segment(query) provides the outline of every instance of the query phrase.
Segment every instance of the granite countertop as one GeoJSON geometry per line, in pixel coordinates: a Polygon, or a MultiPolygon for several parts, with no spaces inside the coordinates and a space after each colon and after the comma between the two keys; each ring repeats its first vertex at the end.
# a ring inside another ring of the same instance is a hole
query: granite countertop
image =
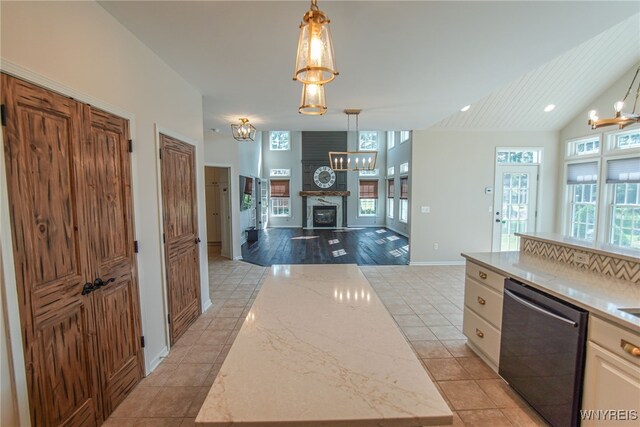
{"type": "Polygon", "coordinates": [[[469,260],[485,266],[490,269],[501,272],[505,275],[525,283],[587,310],[593,314],[600,316],[640,334],[640,318],[618,310],[618,308],[640,308],[640,285],[631,282],[613,278],[592,272],[578,270],[569,266],[519,252],[493,252],[491,253],[463,253],[462,256],[469,260]]]}
{"type": "Polygon", "coordinates": [[[272,267],[196,419],[196,424],[203,426],[403,426],[452,424],[452,413],[386,309],[356,265],[292,265],[272,267]]]}

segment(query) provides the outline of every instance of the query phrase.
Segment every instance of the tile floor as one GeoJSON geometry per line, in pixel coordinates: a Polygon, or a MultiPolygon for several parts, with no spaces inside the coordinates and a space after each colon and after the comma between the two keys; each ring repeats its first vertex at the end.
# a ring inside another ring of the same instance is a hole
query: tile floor
{"type": "MultiPolygon", "coordinates": [[[[465,346],[466,339],[461,332],[464,282],[464,268],[458,267],[363,266],[361,269],[396,321],[454,413],[454,426],[542,426],[547,425],[487,365],[465,346]]],[[[156,370],[142,381],[108,419],[104,426],[152,426],[156,427],[193,426],[195,417],[229,350],[264,280],[266,268],[223,258],[215,248],[210,251],[209,262],[210,293],[214,306],[202,315],[180,339],[156,370]]]]}

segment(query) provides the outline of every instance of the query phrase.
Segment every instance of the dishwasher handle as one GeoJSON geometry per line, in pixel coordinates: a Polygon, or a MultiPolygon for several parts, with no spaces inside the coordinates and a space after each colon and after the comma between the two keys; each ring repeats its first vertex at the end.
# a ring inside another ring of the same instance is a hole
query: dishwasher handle
{"type": "Polygon", "coordinates": [[[510,297],[517,302],[539,312],[543,314],[564,322],[576,328],[579,325],[573,321],[557,315],[540,307],[529,302],[515,295],[511,290],[505,289],[504,292],[506,295],[510,297]]]}

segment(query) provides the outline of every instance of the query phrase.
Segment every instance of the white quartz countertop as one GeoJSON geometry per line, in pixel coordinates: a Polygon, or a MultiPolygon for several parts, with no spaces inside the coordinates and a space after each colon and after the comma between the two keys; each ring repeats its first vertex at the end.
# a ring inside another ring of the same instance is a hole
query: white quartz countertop
{"type": "Polygon", "coordinates": [[[357,266],[353,265],[294,265],[290,266],[273,266],[224,363],[196,419],[197,426],[410,426],[452,424],[452,413],[393,320],[357,266]]]}
{"type": "Polygon", "coordinates": [[[640,286],[631,282],[607,277],[603,275],[587,271],[581,271],[574,268],[530,255],[517,252],[494,252],[492,253],[463,253],[462,256],[469,260],[477,263],[546,292],[636,332],[640,334],[640,318],[618,310],[620,308],[640,308],[640,286]]]}

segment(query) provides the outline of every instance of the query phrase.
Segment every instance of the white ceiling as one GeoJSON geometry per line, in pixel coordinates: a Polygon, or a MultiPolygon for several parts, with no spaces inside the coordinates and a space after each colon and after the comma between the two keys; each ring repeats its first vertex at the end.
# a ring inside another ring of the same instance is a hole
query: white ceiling
{"type": "Polygon", "coordinates": [[[556,130],[562,128],[575,116],[576,112],[586,110],[589,103],[605,90],[618,78],[640,61],[640,13],[630,18],[506,85],[476,103],[466,112],[459,112],[433,126],[433,128],[466,129],[556,130]],[[552,103],[557,106],[552,112],[544,113],[544,107],[552,103]]]}
{"type": "MultiPolygon", "coordinates": [[[[208,2],[116,1],[101,2],[102,6],[204,95],[205,128],[220,128],[225,132],[238,117],[249,117],[259,130],[279,129],[302,130],[344,130],[347,126],[343,108],[361,108],[360,129],[424,129],[456,113],[460,107],[481,99],[608,29],[640,11],[640,2],[470,2],[320,1],[318,6],[330,16],[340,77],[326,86],[329,112],[320,118],[297,114],[301,85],[292,79],[299,21],[308,7],[309,1],[208,2]]],[[[610,80],[619,72],[612,70],[610,80]]]]}

